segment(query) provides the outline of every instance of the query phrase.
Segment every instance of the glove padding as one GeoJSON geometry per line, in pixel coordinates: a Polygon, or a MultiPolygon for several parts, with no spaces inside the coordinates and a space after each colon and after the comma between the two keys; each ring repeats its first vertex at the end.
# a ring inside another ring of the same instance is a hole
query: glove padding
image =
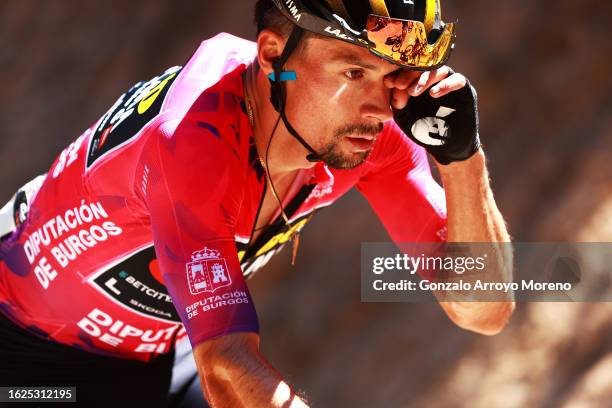
{"type": "Polygon", "coordinates": [[[476,153],[480,147],[477,96],[475,89],[468,82],[465,87],[438,98],[431,97],[428,90],[416,97],[411,97],[406,107],[400,110],[394,110],[394,118],[399,127],[416,143],[423,147],[441,164],[446,165],[453,162],[466,160],[476,153]]]}

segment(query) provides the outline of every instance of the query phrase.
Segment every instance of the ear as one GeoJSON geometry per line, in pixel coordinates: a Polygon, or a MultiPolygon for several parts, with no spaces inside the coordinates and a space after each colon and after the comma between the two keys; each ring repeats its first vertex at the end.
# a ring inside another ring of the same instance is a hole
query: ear
{"type": "Polygon", "coordinates": [[[258,54],[257,59],[258,57],[259,66],[266,76],[273,72],[274,73],[273,62],[279,58],[280,58],[286,42],[286,38],[274,31],[268,29],[264,29],[260,33],[257,39],[258,54]]]}

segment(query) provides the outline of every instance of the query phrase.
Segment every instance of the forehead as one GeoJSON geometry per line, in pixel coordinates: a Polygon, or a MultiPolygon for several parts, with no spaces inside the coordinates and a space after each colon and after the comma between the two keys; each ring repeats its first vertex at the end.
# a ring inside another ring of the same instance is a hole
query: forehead
{"type": "Polygon", "coordinates": [[[364,47],[359,46],[339,40],[320,36],[308,36],[305,40],[305,57],[314,61],[320,64],[329,63],[334,64],[334,63],[359,65],[386,74],[396,71],[399,67],[374,55],[364,47]]]}

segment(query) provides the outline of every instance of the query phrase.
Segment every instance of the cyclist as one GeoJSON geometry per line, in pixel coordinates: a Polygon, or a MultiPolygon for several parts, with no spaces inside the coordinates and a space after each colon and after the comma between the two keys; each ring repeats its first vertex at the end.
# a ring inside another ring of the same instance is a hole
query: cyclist
{"type": "MultiPolygon", "coordinates": [[[[475,90],[464,76],[445,66],[454,44],[455,24],[442,22],[438,0],[392,1],[260,0],[255,7],[259,33],[255,44],[223,33],[204,42],[185,67],[173,67],[149,81],[138,83],[119,98],[107,112],[59,155],[47,173],[24,186],[3,209],[0,224],[5,233],[0,249],[0,310],[2,314],[2,384],[77,385],[78,400],[94,404],[164,404],[175,341],[188,335],[205,394],[212,406],[306,406],[259,352],[257,316],[245,281],[289,241],[296,255],[299,233],[313,214],[356,186],[367,198],[395,242],[501,242],[511,240],[492,195],[479,138],[475,90]],[[405,44],[425,43],[408,60],[394,53],[387,39],[399,36],[405,44]],[[431,177],[426,151],[435,159],[445,190],[431,177]],[[130,387],[129,396],[110,393],[108,389],[130,387]]],[[[493,335],[504,327],[514,307],[509,301],[481,303],[440,302],[450,319],[462,328],[493,335]]]]}

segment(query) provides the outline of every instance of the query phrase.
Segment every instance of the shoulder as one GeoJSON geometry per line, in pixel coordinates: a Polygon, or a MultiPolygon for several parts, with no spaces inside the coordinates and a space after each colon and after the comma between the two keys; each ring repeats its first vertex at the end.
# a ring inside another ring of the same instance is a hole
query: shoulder
{"type": "Polygon", "coordinates": [[[211,215],[210,224],[216,226],[213,230],[218,231],[217,227],[226,222],[234,221],[240,209],[247,170],[247,152],[234,137],[223,132],[212,125],[189,117],[179,119],[169,119],[158,123],[150,140],[143,162],[145,170],[147,186],[144,193],[151,213],[157,213],[157,219],[166,217],[166,209],[172,209],[183,214],[200,215],[184,218],[195,220],[205,214],[211,215]],[[212,214],[224,214],[214,221],[212,214]]]}
{"type": "MultiPolygon", "coordinates": [[[[159,182],[174,195],[183,196],[194,195],[194,188],[202,194],[212,195],[219,200],[240,195],[241,187],[248,168],[250,125],[240,106],[239,96],[233,95],[225,97],[218,87],[212,87],[196,99],[189,111],[181,117],[166,115],[162,116],[153,129],[150,138],[146,162],[150,164],[151,171],[150,180],[154,183],[159,182]]],[[[227,85],[220,84],[221,89],[227,85]]]]}
{"type": "Polygon", "coordinates": [[[167,99],[162,113],[151,126],[153,136],[159,143],[159,147],[168,154],[184,156],[204,155],[208,159],[233,155],[240,160],[248,151],[248,146],[253,133],[248,120],[243,93],[243,74],[246,69],[246,65],[255,56],[251,50],[254,43],[223,33],[203,42],[189,62],[183,69],[167,99]]]}
{"type": "Polygon", "coordinates": [[[227,76],[235,78],[234,72],[242,70],[254,60],[257,52],[255,43],[222,32],[216,36],[202,42],[198,48],[183,68],[174,85],[165,105],[165,110],[176,116],[180,116],[189,110],[195,101],[205,92],[209,91],[211,87],[218,87],[219,83],[228,84],[227,76]]]}
{"type": "Polygon", "coordinates": [[[211,119],[203,119],[187,115],[183,118],[160,120],[152,131],[149,145],[149,149],[158,167],[163,168],[164,172],[175,171],[185,174],[196,172],[200,173],[204,172],[208,175],[217,174],[232,168],[234,172],[243,172],[247,162],[248,149],[245,142],[241,143],[238,133],[226,124],[221,124],[211,119]]]}
{"type": "Polygon", "coordinates": [[[202,42],[191,58],[186,67],[192,75],[201,76],[206,76],[229,71],[227,67],[235,67],[241,64],[247,64],[253,61],[257,53],[257,47],[256,43],[227,33],[220,33],[215,36],[202,42]]]}

